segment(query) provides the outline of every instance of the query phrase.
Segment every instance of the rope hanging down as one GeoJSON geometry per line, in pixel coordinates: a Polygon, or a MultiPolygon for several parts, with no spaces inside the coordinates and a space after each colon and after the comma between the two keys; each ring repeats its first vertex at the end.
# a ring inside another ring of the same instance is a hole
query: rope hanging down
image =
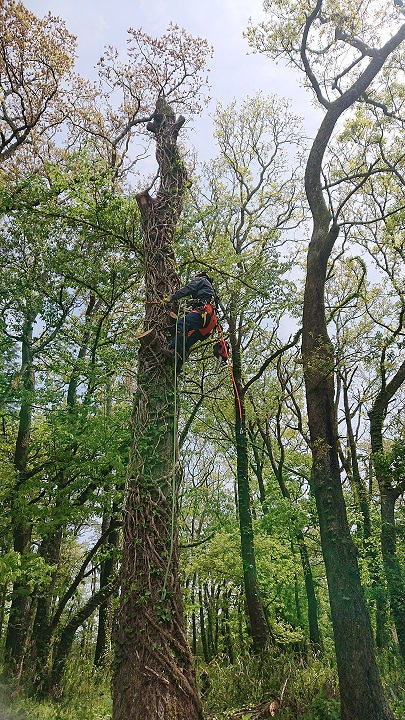
{"type": "MultiPolygon", "coordinates": [[[[171,521],[170,544],[169,555],[161,595],[163,601],[166,597],[167,581],[173,554],[174,542],[175,516],[176,498],[176,477],[177,453],[177,433],[178,429],[177,416],[177,361],[178,357],[177,348],[178,328],[179,316],[176,319],[176,329],[174,355],[174,411],[173,434],[173,447],[172,470],[172,485],[171,489],[172,493],[171,521]]],[[[183,364],[185,360],[185,333],[183,333],[183,364]]],[[[183,313],[183,326],[184,328],[186,310],[184,308],[183,313]]]]}
{"type": "Polygon", "coordinates": [[[243,424],[243,417],[242,406],[236,382],[233,371],[232,365],[230,361],[230,358],[227,344],[225,340],[223,331],[222,327],[218,322],[218,326],[222,342],[224,343],[224,348],[225,356],[230,373],[234,389],[238,407],[239,415],[241,426],[241,435],[244,431],[243,424]]]}

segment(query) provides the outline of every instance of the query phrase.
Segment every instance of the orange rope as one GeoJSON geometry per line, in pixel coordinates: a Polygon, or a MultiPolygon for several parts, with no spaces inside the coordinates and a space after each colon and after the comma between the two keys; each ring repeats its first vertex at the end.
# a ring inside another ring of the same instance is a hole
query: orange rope
{"type": "Polygon", "coordinates": [[[242,407],[238,390],[236,382],[234,376],[233,369],[231,364],[227,346],[226,342],[224,338],[223,330],[220,324],[218,322],[218,327],[220,332],[221,338],[224,344],[227,362],[229,368],[234,389],[238,405],[240,421],[243,423],[242,407]]]}

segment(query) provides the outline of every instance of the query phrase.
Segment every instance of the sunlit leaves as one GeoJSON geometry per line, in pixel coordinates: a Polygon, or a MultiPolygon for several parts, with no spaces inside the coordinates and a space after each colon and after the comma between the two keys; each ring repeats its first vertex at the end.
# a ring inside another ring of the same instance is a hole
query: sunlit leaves
{"type": "Polygon", "coordinates": [[[404,18],[393,2],[370,3],[365,0],[358,2],[351,0],[343,5],[331,0],[314,2],[310,0],[293,0],[287,3],[282,0],[266,0],[264,7],[270,18],[256,27],[250,26],[248,36],[250,43],[256,50],[267,54],[272,58],[282,58],[290,65],[298,68],[305,73],[304,82],[314,90],[318,100],[325,106],[343,93],[356,79],[384,43],[389,32],[395,33],[404,18]]]}
{"type": "Polygon", "coordinates": [[[9,158],[17,147],[26,140],[33,129],[39,122],[46,123],[46,115],[55,99],[62,79],[73,65],[76,40],[67,30],[63,21],[48,14],[42,21],[25,8],[22,2],[11,0],[5,0],[2,4],[0,13],[0,159],[9,158]]]}

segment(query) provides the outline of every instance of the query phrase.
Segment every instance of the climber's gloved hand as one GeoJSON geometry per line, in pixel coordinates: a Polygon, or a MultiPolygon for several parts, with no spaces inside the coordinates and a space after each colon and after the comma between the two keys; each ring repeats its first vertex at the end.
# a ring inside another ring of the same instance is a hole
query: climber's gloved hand
{"type": "Polygon", "coordinates": [[[166,296],[162,299],[161,304],[163,305],[167,304],[171,302],[171,300],[170,296],[166,296]]]}

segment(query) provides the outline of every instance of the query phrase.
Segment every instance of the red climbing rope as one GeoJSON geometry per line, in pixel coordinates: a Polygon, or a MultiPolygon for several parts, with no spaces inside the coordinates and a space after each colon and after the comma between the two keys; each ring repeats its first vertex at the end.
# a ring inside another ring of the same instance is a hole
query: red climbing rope
{"type": "Polygon", "coordinates": [[[227,344],[225,340],[223,331],[222,327],[218,322],[218,326],[221,337],[221,339],[224,344],[225,351],[225,355],[230,372],[233,385],[238,406],[241,425],[243,422],[243,418],[241,402],[238,390],[229,356],[227,344]]]}

